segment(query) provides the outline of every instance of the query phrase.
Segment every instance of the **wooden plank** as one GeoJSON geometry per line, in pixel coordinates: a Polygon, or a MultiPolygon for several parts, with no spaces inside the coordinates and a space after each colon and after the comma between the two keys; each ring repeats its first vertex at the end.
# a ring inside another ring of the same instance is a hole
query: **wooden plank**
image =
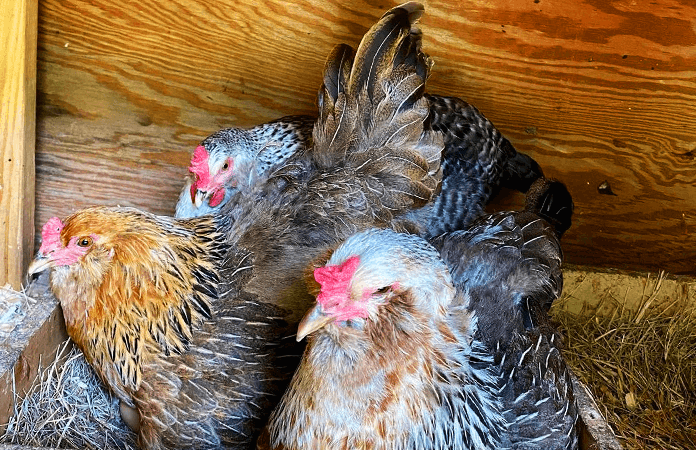
{"type": "Polygon", "coordinates": [[[581,382],[574,373],[571,372],[571,376],[574,396],[578,405],[580,420],[578,424],[579,431],[579,446],[581,450],[622,450],[622,447],[613,431],[602,415],[592,394],[588,387],[581,382]]]}
{"type": "Polygon", "coordinates": [[[34,164],[35,130],[37,16],[38,0],[1,0],[0,5],[0,46],[3,50],[0,60],[0,85],[2,89],[0,109],[0,230],[0,286],[9,282],[15,289],[19,289],[24,271],[31,258],[33,250],[34,216],[34,164]]]}
{"type": "Polygon", "coordinates": [[[25,315],[22,320],[3,341],[0,347],[0,433],[4,433],[9,419],[15,412],[15,393],[23,398],[37,380],[37,375],[43,367],[47,367],[55,360],[58,349],[68,338],[62,311],[55,297],[49,292],[48,275],[42,275],[26,288],[26,295],[34,300],[24,303],[22,308],[25,315]]]}
{"type": "MultiPolygon", "coordinates": [[[[625,2],[522,0],[483,2],[475,0],[430,0],[420,26],[424,32],[424,47],[436,60],[428,91],[463,97],[483,111],[519,149],[537,158],[547,174],[566,181],[577,203],[574,225],[564,238],[566,257],[570,263],[638,270],[665,269],[673,273],[696,273],[696,213],[692,207],[696,192],[696,145],[693,138],[696,120],[696,9],[689,0],[640,0],[625,2]],[[596,188],[607,179],[615,195],[600,194],[596,188]]],[[[37,228],[52,215],[62,216],[89,204],[131,205],[171,215],[191,151],[200,139],[223,126],[248,126],[288,114],[313,113],[324,58],[336,42],[357,43],[361,35],[392,3],[341,0],[241,1],[224,0],[167,2],[162,0],[111,2],[104,0],[41,0],[39,30],[39,118],[37,158],[37,228]]],[[[515,203],[503,198],[493,208],[506,208],[515,203]]]]}

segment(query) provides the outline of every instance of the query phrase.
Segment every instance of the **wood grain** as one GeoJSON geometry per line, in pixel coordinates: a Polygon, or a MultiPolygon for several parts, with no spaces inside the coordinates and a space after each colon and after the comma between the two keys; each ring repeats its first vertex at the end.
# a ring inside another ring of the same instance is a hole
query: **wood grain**
{"type": "Polygon", "coordinates": [[[10,283],[14,289],[19,289],[27,266],[32,256],[34,243],[34,159],[35,137],[36,87],[37,0],[1,0],[0,8],[0,80],[0,198],[0,286],[10,283]]]}
{"type": "MultiPolygon", "coordinates": [[[[696,7],[688,0],[568,0],[510,0],[496,2],[441,0],[427,2],[422,24],[424,47],[436,60],[428,91],[462,97],[479,108],[520,149],[538,160],[547,174],[567,183],[577,204],[574,225],[565,237],[566,260],[575,264],[696,274],[696,139],[696,7]],[[606,179],[615,195],[601,194],[597,188],[606,179]]],[[[356,44],[362,34],[393,3],[339,0],[331,2],[305,0],[256,2],[251,0],[179,1],[40,0],[39,25],[37,188],[37,229],[52,215],[64,216],[90,203],[131,205],[171,215],[193,146],[203,137],[224,126],[248,126],[289,114],[313,113],[325,56],[336,43],[356,44]]],[[[491,209],[509,208],[519,203],[519,198],[502,197],[491,209]]]]}

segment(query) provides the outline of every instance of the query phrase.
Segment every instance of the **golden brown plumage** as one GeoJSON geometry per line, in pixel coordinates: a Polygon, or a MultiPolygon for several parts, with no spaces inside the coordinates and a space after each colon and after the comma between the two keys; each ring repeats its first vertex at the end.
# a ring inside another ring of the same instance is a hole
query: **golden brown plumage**
{"type": "Polygon", "coordinates": [[[64,222],[52,218],[44,229],[42,247],[30,271],[52,268],[51,287],[65,309],[70,334],[87,355],[90,362],[124,403],[135,406],[140,416],[139,442],[143,448],[249,448],[287,384],[301,352],[293,339],[297,323],[311,300],[303,280],[306,264],[357,231],[373,226],[397,226],[395,216],[429,201],[439,181],[439,164],[442,139],[422,129],[429,109],[422,95],[430,61],[419,50],[420,34],[410,27],[423,10],[420,5],[408,4],[390,11],[366,36],[353,61],[353,50],[342,45],[330,56],[320,97],[320,118],[315,129],[314,148],[297,155],[238,202],[229,202],[220,215],[184,220],[165,218],[126,208],[91,208],[74,214],[64,222]]]}
{"type": "Polygon", "coordinates": [[[107,385],[130,407],[140,406],[139,392],[143,383],[144,367],[161,364],[163,358],[186,351],[193,337],[193,331],[203,319],[211,319],[211,301],[217,297],[218,271],[226,249],[225,238],[214,218],[209,217],[193,222],[177,221],[144,213],[134,209],[96,207],[81,211],[67,218],[63,227],[53,220],[44,227],[44,241],[40,253],[78,251],[82,240],[89,244],[88,251],[72,258],[80,264],[54,265],[51,275],[51,288],[61,303],[68,333],[85,354],[87,359],[107,385]],[[51,247],[46,235],[58,231],[60,242],[51,247]]]}

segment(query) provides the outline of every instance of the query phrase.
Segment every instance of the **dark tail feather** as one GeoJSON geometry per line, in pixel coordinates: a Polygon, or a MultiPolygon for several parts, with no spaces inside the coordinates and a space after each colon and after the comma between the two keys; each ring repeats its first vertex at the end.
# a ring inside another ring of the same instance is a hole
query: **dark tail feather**
{"type": "Polygon", "coordinates": [[[572,217],[574,206],[571,194],[563,183],[557,180],[541,178],[532,184],[527,194],[525,210],[534,212],[554,226],[557,235],[560,238],[571,225],[572,217]]]}
{"type": "Polygon", "coordinates": [[[420,47],[420,32],[411,26],[422,16],[424,9],[423,5],[415,2],[409,2],[387,11],[382,17],[376,26],[372,27],[364,37],[358,47],[349,89],[355,93],[364,86],[368,93],[373,93],[381,87],[375,85],[382,73],[387,69],[387,65],[394,67],[408,56],[409,48],[420,47]],[[418,39],[404,39],[404,34],[418,35],[418,39]]]}
{"type": "Polygon", "coordinates": [[[349,78],[354,56],[354,52],[352,48],[345,44],[340,44],[335,47],[327,58],[324,70],[324,81],[318,95],[319,114],[319,118],[318,122],[325,122],[334,111],[339,94],[346,91],[346,83],[349,78]]]}
{"type": "Polygon", "coordinates": [[[409,213],[407,218],[416,223],[424,237],[432,237],[447,232],[465,228],[485,212],[485,207],[498,192],[501,186],[526,193],[531,184],[544,174],[538,164],[528,156],[517,152],[512,145],[478,109],[459,98],[433,95],[425,95],[429,102],[429,115],[426,127],[442,133],[445,145],[442,158],[442,189],[432,203],[425,208],[409,213]]]}
{"type": "Polygon", "coordinates": [[[506,152],[510,157],[506,161],[501,181],[501,186],[522,192],[527,192],[532,184],[538,179],[544,177],[543,171],[539,165],[534,159],[527,155],[516,151],[510,142],[505,138],[501,146],[510,147],[506,152]]]}

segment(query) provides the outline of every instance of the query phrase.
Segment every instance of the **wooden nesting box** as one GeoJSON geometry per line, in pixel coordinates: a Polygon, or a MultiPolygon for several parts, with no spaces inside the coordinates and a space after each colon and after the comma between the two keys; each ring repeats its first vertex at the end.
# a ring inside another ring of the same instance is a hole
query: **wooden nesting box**
{"type": "MultiPolygon", "coordinates": [[[[8,281],[18,288],[24,270],[37,245],[41,227],[51,216],[63,216],[94,204],[132,206],[171,216],[193,148],[205,136],[225,126],[249,126],[290,114],[313,114],[325,56],[340,41],[355,46],[364,32],[395,2],[334,0],[253,1],[249,0],[110,1],[106,0],[4,0],[0,41],[5,51],[0,67],[2,92],[0,144],[0,252],[0,285],[8,281]]],[[[426,0],[426,13],[419,24],[424,33],[423,47],[436,61],[427,91],[461,97],[478,107],[519,150],[537,159],[546,175],[565,181],[574,197],[577,212],[563,243],[567,262],[580,266],[645,271],[665,270],[673,274],[696,275],[696,139],[696,7],[691,0],[500,0],[426,0]]],[[[504,192],[491,209],[502,209],[521,204],[519,196],[504,192]]]]}

